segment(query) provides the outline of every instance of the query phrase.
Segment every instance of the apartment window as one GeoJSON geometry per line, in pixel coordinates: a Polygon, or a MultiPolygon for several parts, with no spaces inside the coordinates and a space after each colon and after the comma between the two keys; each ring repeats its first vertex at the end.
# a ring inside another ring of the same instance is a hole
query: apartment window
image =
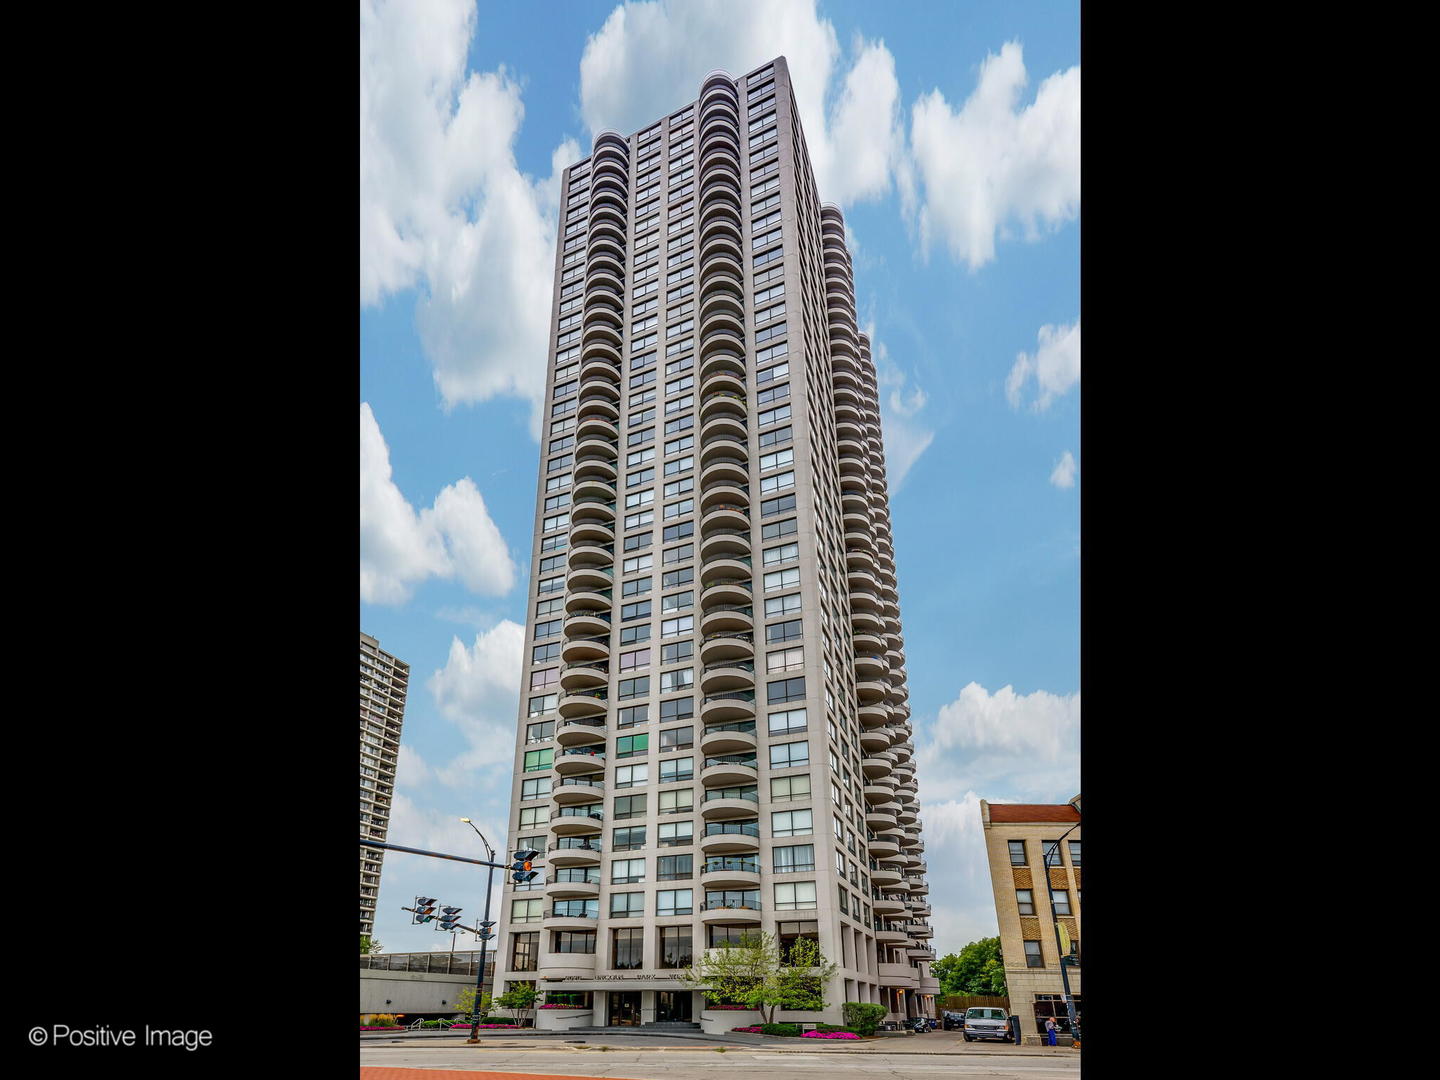
{"type": "Polygon", "coordinates": [[[693,756],[660,761],[659,784],[692,780],[694,776],[693,756]]]}
{"type": "Polygon", "coordinates": [[[558,693],[528,698],[528,715],[532,717],[554,710],[558,704],[558,693]]]}
{"type": "Polygon", "coordinates": [[[646,600],[641,602],[627,604],[622,607],[622,621],[630,621],[642,618],[649,618],[651,614],[651,601],[646,600]]]}
{"type": "MultiPolygon", "coordinates": [[[[681,969],[689,967],[693,962],[692,929],[688,926],[662,926],[659,933],[660,955],[659,967],[665,969],[681,969]]],[[[683,912],[677,911],[674,914],[689,914],[693,909],[693,903],[689,897],[690,890],[683,890],[676,893],[684,892],[686,896],[686,905],[683,912]]],[[[658,895],[662,898],[667,894],[662,892],[658,895]]]]}
{"type": "Polygon", "coordinates": [[[521,808],[519,815],[519,827],[523,829],[539,828],[549,820],[549,806],[521,808]]]}
{"type": "Polygon", "coordinates": [[[797,520],[792,518],[779,522],[770,523],[762,525],[762,539],[769,540],[798,534],[797,520]]]}
{"type": "Polygon", "coordinates": [[[620,631],[618,641],[621,646],[626,646],[650,640],[651,634],[651,628],[648,624],[636,626],[622,627],[620,631]]]}
{"type": "Polygon", "coordinates": [[[1051,888],[1050,895],[1052,908],[1054,915],[1071,915],[1071,910],[1067,890],[1051,888]]]}
{"type": "Polygon", "coordinates": [[[775,883],[773,887],[774,891],[775,909],[780,910],[812,909],[817,907],[817,899],[815,882],[787,882],[775,883]]]}
{"type": "MultiPolygon", "coordinates": [[[[616,860],[611,863],[611,884],[626,884],[643,883],[645,879],[645,858],[634,859],[616,860]]],[[[625,830],[616,830],[617,834],[625,830]]]]}
{"type": "Polygon", "coordinates": [[[769,749],[771,768],[778,769],[809,765],[808,740],[799,742],[771,745],[769,749]]]}
{"type": "Polygon", "coordinates": [[[637,817],[644,817],[647,810],[647,797],[644,793],[639,795],[621,796],[614,799],[611,817],[615,820],[625,820],[637,817]]]}
{"type": "Polygon", "coordinates": [[[773,859],[773,869],[775,873],[807,872],[815,870],[814,849],[813,844],[776,847],[772,849],[773,859]]]}
{"type": "Polygon", "coordinates": [[[770,644],[802,639],[802,620],[796,619],[766,626],[766,641],[770,644]]]}
{"type": "Polygon", "coordinates": [[[694,683],[694,672],[692,668],[685,668],[672,671],[663,672],[660,677],[660,693],[669,693],[681,691],[691,688],[694,683]]]}
{"type": "Polygon", "coordinates": [[[660,752],[678,751],[692,748],[694,744],[693,739],[693,727],[684,727],[665,730],[660,732],[660,752]]]}
{"type": "Polygon", "coordinates": [[[642,826],[614,829],[612,835],[612,850],[617,851],[639,850],[644,848],[646,840],[646,828],[642,826]]]}
{"type": "Polygon", "coordinates": [[[689,821],[664,823],[660,824],[658,830],[658,840],[659,846],[685,846],[693,843],[693,822],[689,821]]]}
{"type": "MultiPolygon", "coordinates": [[[[687,544],[680,547],[666,550],[663,554],[662,562],[667,565],[685,561],[694,558],[694,544],[687,544]]],[[[687,458],[681,460],[690,461],[694,459],[687,458]]]]}
{"type": "Polygon", "coordinates": [[[650,662],[650,649],[644,649],[621,654],[619,660],[619,671],[625,672],[649,666],[650,662]]]}
{"type": "Polygon", "coordinates": [[[556,931],[552,933],[552,946],[551,951],[555,953],[580,953],[591,954],[595,953],[596,930],[586,931],[556,931]]]}
{"type": "Polygon", "coordinates": [[[767,597],[764,602],[765,618],[771,618],[798,613],[801,609],[801,597],[799,593],[778,597],[767,597]]]}
{"type": "Polygon", "coordinates": [[[1025,849],[1025,845],[1023,840],[1010,840],[1008,843],[1010,862],[1012,866],[1023,866],[1028,865],[1025,849]]]}
{"type": "Polygon", "coordinates": [[[811,796],[810,777],[806,775],[771,778],[771,801],[782,801],[806,798],[811,796]]]}
{"type": "Polygon", "coordinates": [[[783,496],[761,501],[761,516],[766,517],[776,514],[790,511],[796,508],[797,502],[795,494],[791,493],[783,496]]]}
{"type": "Polygon", "coordinates": [[[627,892],[625,893],[611,893],[610,914],[612,918],[644,917],[644,892],[627,892]]]}
{"type": "Polygon", "coordinates": [[[811,835],[813,831],[812,810],[807,809],[772,813],[771,836],[776,837],[811,835]]]}
{"type": "Polygon", "coordinates": [[[525,752],[523,762],[523,770],[527,772],[542,771],[551,768],[553,761],[553,748],[546,748],[525,752]]]}
{"type": "Polygon", "coordinates": [[[534,646],[532,652],[532,663],[542,663],[559,658],[561,645],[558,643],[534,646]]]}
{"type": "Polygon", "coordinates": [[[664,701],[660,703],[660,724],[692,718],[694,714],[694,698],[681,698],[664,701]]]}
{"type": "Polygon", "coordinates": [[[549,776],[522,781],[522,791],[521,796],[522,800],[530,800],[547,797],[551,794],[551,780],[549,776]]]}
{"type": "Polygon", "coordinates": [[[621,736],[616,741],[617,758],[625,758],[648,754],[648,734],[631,735],[621,736]]]}
{"type": "Polygon", "coordinates": [[[682,662],[689,659],[693,656],[694,648],[693,641],[683,641],[663,646],[661,653],[661,665],[667,665],[682,662]]]}
{"type": "Polygon", "coordinates": [[[687,880],[693,878],[693,854],[658,856],[657,861],[657,880],[662,881],[687,880]]]}
{"type": "Polygon", "coordinates": [[[662,589],[668,589],[692,583],[694,579],[694,567],[686,567],[681,569],[667,572],[662,575],[662,589]]]}
{"type": "Polygon", "coordinates": [[[1073,867],[1081,867],[1081,841],[1075,840],[1068,841],[1070,856],[1070,861],[1073,867]]]}
{"type": "Polygon", "coordinates": [[[845,914],[850,914],[849,895],[845,888],[842,886],[838,888],[838,905],[841,912],[845,914]]]}
{"type": "Polygon", "coordinates": [[[1026,889],[1017,889],[1016,894],[1018,914],[1031,916],[1035,915],[1032,890],[1026,889]]]}
{"type": "Polygon", "coordinates": [[[795,677],[788,679],[767,683],[767,703],[773,705],[803,699],[805,695],[805,677],[795,677]]]}
{"type": "Polygon", "coordinates": [[[662,620],[662,638],[670,638],[692,633],[694,628],[694,615],[685,615],[672,619],[662,620]]]}
{"type": "Polygon", "coordinates": [[[672,814],[693,811],[693,789],[682,789],[662,792],[658,793],[658,808],[660,814],[672,814]]]}
{"type": "Polygon", "coordinates": [[[554,685],[558,685],[559,677],[558,667],[532,672],[530,682],[530,689],[544,689],[554,685]]]}
{"type": "Polygon", "coordinates": [[[527,725],[527,742],[531,743],[545,740],[553,737],[555,721],[543,721],[527,725]]]}
{"type": "Polygon", "coordinates": [[[623,707],[617,710],[617,726],[623,728],[646,723],[648,719],[648,705],[639,705],[623,707]]]}
{"type": "Polygon", "coordinates": [[[512,901],[512,906],[510,923],[516,923],[540,922],[544,917],[544,899],[521,899],[512,901]]]}
{"type": "Polygon", "coordinates": [[[765,566],[775,565],[798,558],[798,544],[793,543],[767,549],[763,553],[763,562],[765,566]]]}
{"type": "Polygon", "coordinates": [[[512,943],[510,969],[514,971],[537,971],[537,961],[539,944],[539,932],[534,932],[512,934],[512,943]]]}
{"type": "Polygon", "coordinates": [[[615,774],[615,785],[616,789],[644,785],[648,780],[648,765],[644,764],[617,767],[615,774]]]}
{"type": "Polygon", "coordinates": [[[800,583],[800,569],[796,567],[774,571],[764,574],[763,579],[764,591],[769,592],[792,587],[798,587],[800,583]]]}
{"type": "Polygon", "coordinates": [[[1027,968],[1041,968],[1045,966],[1043,957],[1041,953],[1041,945],[1039,941],[1027,941],[1023,943],[1027,968]]]}
{"type": "Polygon", "coordinates": [[[644,928],[637,927],[612,930],[613,948],[612,967],[618,969],[637,969],[643,966],[643,944],[644,928]]]}
{"type": "Polygon", "coordinates": [[[801,669],[803,665],[803,649],[797,647],[768,653],[766,657],[766,674],[774,674],[801,669]]]}
{"type": "Polygon", "coordinates": [[[617,687],[618,700],[626,700],[646,696],[649,692],[649,676],[642,676],[633,678],[620,680],[617,687]]]}

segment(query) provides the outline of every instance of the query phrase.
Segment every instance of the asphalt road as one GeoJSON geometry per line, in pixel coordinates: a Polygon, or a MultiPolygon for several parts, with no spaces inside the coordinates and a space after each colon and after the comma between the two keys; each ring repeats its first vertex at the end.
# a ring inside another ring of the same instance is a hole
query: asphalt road
{"type": "Polygon", "coordinates": [[[1080,1052],[1065,1056],[1024,1056],[1004,1053],[949,1055],[908,1053],[886,1054],[754,1050],[731,1048],[724,1051],[646,1038],[647,1050],[622,1046],[619,1037],[605,1040],[617,1049],[606,1051],[591,1048],[530,1045],[523,1047],[462,1047],[413,1044],[361,1045],[360,1065],[445,1070],[467,1070],[626,1078],[637,1080],[721,1080],[721,1070],[743,1069],[758,1077],[783,1077],[787,1080],[834,1080],[838,1077],[881,1077],[887,1080],[937,1080],[942,1077],[983,1077],[996,1080],[1079,1080],[1080,1052]]]}

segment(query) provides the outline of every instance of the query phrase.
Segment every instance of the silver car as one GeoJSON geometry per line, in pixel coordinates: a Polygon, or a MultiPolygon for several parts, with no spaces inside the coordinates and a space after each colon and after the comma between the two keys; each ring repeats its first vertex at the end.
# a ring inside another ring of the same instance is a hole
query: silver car
{"type": "Polygon", "coordinates": [[[992,1039],[1009,1042],[1010,1038],[1008,1019],[1003,1009],[991,1007],[972,1007],[966,1010],[962,1030],[963,1038],[968,1042],[977,1039],[992,1039]]]}

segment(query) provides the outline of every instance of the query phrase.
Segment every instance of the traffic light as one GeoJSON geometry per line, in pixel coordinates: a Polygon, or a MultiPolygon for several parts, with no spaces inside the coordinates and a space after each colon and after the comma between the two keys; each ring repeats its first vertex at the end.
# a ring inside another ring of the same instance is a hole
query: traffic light
{"type": "Polygon", "coordinates": [[[538,876],[538,872],[532,869],[532,860],[541,853],[534,849],[518,849],[511,853],[514,861],[511,867],[512,873],[512,879],[515,884],[526,884],[538,876]]]}
{"type": "Polygon", "coordinates": [[[488,920],[479,923],[479,931],[477,935],[480,940],[487,941],[494,938],[495,934],[492,928],[495,926],[495,920],[488,920]]]}
{"type": "Polygon", "coordinates": [[[460,907],[446,906],[442,908],[443,915],[441,916],[437,925],[437,929],[449,932],[454,931],[459,920],[460,907]]]}
{"type": "Polygon", "coordinates": [[[422,924],[430,922],[435,919],[434,911],[436,902],[435,898],[415,897],[414,912],[411,923],[422,924]]]}

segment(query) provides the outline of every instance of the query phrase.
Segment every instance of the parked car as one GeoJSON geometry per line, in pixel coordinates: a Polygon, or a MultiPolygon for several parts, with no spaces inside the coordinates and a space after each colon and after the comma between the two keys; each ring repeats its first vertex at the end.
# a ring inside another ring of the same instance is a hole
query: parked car
{"type": "Polygon", "coordinates": [[[995,1007],[970,1007],[965,1013],[962,1031],[965,1041],[969,1042],[977,1039],[991,1039],[999,1041],[1009,1041],[1008,1017],[1003,1009],[995,1007]]]}
{"type": "Polygon", "coordinates": [[[951,1011],[943,1011],[942,1016],[943,1030],[957,1030],[963,1028],[964,1020],[963,1014],[951,1011]]]}

